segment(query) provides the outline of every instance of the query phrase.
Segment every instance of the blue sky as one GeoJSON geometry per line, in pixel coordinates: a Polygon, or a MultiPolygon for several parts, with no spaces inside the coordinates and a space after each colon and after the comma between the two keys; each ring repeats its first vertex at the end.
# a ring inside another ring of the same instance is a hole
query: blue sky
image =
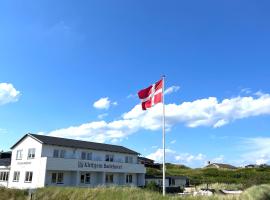
{"type": "Polygon", "coordinates": [[[166,95],[167,125],[167,161],[200,168],[207,161],[224,162],[239,165],[250,163],[270,163],[270,157],[270,93],[269,82],[270,24],[269,1],[263,1],[145,1],[66,1],[0,1],[0,149],[7,150],[22,136],[29,132],[124,145],[158,161],[161,157],[161,137],[159,106],[143,113],[139,109],[139,100],[136,96],[137,91],[157,81],[162,74],[166,74],[166,89],[171,88],[170,93],[166,95]]]}

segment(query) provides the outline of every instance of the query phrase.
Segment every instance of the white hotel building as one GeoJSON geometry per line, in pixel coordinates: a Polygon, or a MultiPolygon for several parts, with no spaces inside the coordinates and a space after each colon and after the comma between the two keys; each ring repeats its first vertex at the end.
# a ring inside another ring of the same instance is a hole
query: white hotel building
{"type": "Polygon", "coordinates": [[[122,146],[113,145],[76,140],[32,134],[27,134],[11,147],[12,153],[10,166],[0,166],[0,185],[12,188],[28,189],[29,188],[36,188],[55,185],[60,186],[68,186],[91,187],[102,185],[122,185],[145,186],[145,174],[146,170],[143,164],[138,164],[138,153],[122,146]]]}

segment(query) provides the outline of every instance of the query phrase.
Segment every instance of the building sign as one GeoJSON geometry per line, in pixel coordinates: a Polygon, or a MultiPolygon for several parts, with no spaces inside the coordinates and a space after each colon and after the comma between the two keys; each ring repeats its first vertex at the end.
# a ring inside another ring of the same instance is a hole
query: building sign
{"type": "Polygon", "coordinates": [[[78,168],[85,168],[100,169],[122,169],[122,165],[113,164],[109,164],[103,163],[105,164],[99,163],[97,163],[89,161],[78,161],[78,168]]]}
{"type": "Polygon", "coordinates": [[[31,164],[31,162],[17,162],[18,165],[26,165],[31,164]]]}

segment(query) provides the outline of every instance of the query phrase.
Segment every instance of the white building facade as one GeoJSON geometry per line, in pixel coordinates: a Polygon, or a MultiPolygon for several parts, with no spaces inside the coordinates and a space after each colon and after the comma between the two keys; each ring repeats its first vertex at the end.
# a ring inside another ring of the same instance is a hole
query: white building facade
{"type": "Polygon", "coordinates": [[[146,170],[143,164],[138,164],[138,153],[121,146],[67,139],[33,134],[27,134],[12,147],[11,163],[9,167],[6,171],[9,171],[9,176],[5,186],[12,188],[26,189],[33,188],[38,188],[48,186],[66,186],[93,187],[101,185],[120,185],[145,186],[145,174],[146,170]]]}

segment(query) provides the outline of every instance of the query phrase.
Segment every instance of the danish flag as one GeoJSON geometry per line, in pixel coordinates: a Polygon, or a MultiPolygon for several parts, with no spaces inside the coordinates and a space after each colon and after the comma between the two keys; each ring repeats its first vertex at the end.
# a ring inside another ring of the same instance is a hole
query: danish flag
{"type": "Polygon", "coordinates": [[[139,91],[138,94],[138,95],[141,100],[142,110],[146,110],[149,108],[150,108],[156,104],[162,102],[163,95],[163,81],[162,79],[157,82],[146,88],[139,91]]]}

